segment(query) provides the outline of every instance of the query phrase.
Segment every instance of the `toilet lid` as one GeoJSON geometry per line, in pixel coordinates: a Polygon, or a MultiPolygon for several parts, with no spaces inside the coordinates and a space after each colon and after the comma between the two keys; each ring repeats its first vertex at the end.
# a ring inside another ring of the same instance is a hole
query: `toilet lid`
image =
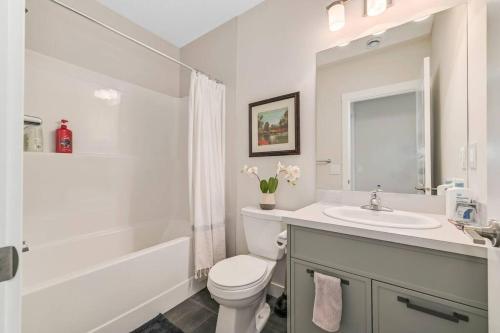
{"type": "Polygon", "coordinates": [[[210,270],[209,275],[211,281],[220,286],[232,288],[242,287],[254,284],[262,280],[267,270],[267,263],[264,261],[254,257],[246,255],[241,255],[226,259],[218,263],[210,270]]]}

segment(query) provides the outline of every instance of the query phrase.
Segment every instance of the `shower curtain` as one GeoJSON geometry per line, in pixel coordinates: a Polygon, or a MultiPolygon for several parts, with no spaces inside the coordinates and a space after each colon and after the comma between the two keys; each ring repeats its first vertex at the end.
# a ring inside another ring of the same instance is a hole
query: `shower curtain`
{"type": "Polygon", "coordinates": [[[192,71],[191,76],[191,82],[189,100],[189,137],[188,141],[189,189],[190,218],[194,228],[194,254],[195,278],[199,279],[208,276],[209,269],[216,263],[226,257],[225,239],[225,86],[214,81],[202,74],[192,71]]]}

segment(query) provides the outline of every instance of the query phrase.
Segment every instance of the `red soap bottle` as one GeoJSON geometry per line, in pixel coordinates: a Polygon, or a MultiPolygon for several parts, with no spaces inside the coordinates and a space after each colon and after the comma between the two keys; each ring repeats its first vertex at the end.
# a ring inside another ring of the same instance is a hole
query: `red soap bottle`
{"type": "Polygon", "coordinates": [[[60,128],[56,130],[56,152],[59,153],[72,153],[72,142],[73,144],[72,135],[72,131],[67,128],[67,125],[68,121],[64,119],[62,119],[60,128]]]}

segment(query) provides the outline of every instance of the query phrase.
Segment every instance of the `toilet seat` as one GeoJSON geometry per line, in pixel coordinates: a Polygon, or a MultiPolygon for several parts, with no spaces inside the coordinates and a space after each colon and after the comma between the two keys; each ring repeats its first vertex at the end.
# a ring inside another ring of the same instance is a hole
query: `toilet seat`
{"type": "Polygon", "coordinates": [[[218,263],[210,270],[207,284],[210,292],[217,296],[227,299],[240,299],[250,297],[258,293],[264,289],[267,284],[275,264],[275,262],[248,255],[241,255],[226,259],[218,263]]]}

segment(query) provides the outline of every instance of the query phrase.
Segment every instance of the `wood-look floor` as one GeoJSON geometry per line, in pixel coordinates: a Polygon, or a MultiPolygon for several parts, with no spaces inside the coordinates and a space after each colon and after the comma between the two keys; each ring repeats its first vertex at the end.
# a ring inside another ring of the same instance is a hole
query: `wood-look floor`
{"type": "MultiPolygon", "coordinates": [[[[165,316],[174,324],[186,333],[215,333],[218,309],[219,305],[212,299],[207,289],[205,289],[185,301],[166,313],[165,316]]],[[[286,318],[281,318],[272,313],[262,333],[286,333],[286,318]]],[[[272,310],[275,299],[271,298],[268,302],[272,310]]]]}

